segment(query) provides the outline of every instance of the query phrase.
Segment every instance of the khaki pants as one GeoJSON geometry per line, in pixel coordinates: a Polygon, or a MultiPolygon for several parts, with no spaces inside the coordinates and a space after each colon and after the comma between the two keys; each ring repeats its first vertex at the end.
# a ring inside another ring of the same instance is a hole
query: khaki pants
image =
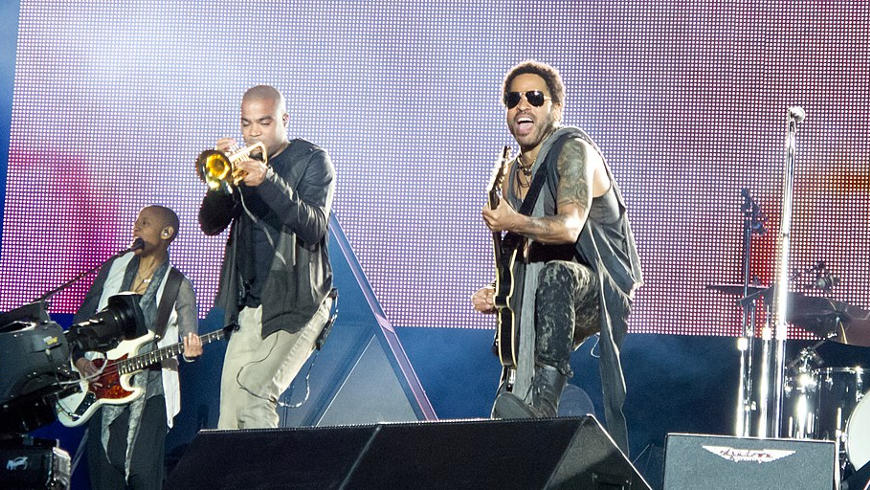
{"type": "Polygon", "coordinates": [[[261,335],[262,306],[255,308],[244,307],[239,314],[239,330],[233,333],[229,341],[224,361],[221,379],[220,411],[217,429],[277,428],[279,419],[276,409],[279,397],[289,386],[314,349],[314,343],[324,326],[328,317],[331,301],[325,300],[313,317],[302,329],[294,333],[278,331],[263,339],[261,335]]]}

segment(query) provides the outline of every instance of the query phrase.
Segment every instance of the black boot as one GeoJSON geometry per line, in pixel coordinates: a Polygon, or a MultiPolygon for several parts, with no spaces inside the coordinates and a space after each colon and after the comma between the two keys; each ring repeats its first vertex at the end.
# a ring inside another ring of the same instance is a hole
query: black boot
{"type": "Polygon", "coordinates": [[[531,405],[527,404],[513,393],[506,392],[499,395],[495,402],[494,413],[497,418],[535,418],[556,417],[560,398],[568,378],[554,367],[543,364],[537,364],[531,387],[531,405]]]}

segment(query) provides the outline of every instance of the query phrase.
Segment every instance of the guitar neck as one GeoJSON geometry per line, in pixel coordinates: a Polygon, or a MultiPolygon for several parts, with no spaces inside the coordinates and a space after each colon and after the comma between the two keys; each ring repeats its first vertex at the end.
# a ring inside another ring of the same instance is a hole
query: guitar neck
{"type": "MultiPolygon", "coordinates": [[[[500,159],[493,171],[490,188],[488,195],[488,204],[491,209],[496,209],[503,197],[500,194],[502,182],[506,174],[507,164],[510,158],[511,148],[507,145],[503,147],[500,159]]],[[[492,234],[495,254],[497,262],[503,254],[501,232],[493,232],[492,234]]]]}
{"type": "MultiPolygon", "coordinates": [[[[183,342],[179,342],[165,347],[126,359],[118,363],[118,370],[119,374],[127,374],[135,372],[157,364],[167,359],[183,354],[184,348],[183,342]]],[[[199,337],[203,345],[222,339],[226,336],[225,327],[199,337]]]]}
{"type": "Polygon", "coordinates": [[[500,201],[499,193],[498,193],[497,189],[492,189],[488,194],[488,203],[491,209],[496,209],[500,201]]]}

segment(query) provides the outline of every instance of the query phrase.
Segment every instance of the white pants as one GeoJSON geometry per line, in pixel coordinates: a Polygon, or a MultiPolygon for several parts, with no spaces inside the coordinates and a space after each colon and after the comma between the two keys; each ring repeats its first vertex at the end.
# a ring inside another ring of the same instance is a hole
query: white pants
{"type": "Polygon", "coordinates": [[[325,300],[310,321],[299,332],[291,333],[280,330],[263,339],[261,335],[262,323],[262,306],[255,308],[244,307],[238,317],[240,328],[230,336],[224,361],[221,379],[220,410],[218,429],[276,428],[280,420],[276,410],[278,399],[289,386],[314,349],[314,343],[328,319],[331,300],[325,300]]]}

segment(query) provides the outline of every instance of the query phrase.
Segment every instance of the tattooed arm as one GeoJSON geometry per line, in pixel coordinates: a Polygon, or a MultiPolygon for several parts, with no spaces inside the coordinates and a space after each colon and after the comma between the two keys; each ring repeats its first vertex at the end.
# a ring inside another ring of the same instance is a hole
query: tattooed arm
{"type": "Polygon", "coordinates": [[[557,163],[559,182],[557,189],[557,212],[556,216],[536,217],[529,217],[518,213],[503,199],[495,210],[484,209],[483,214],[488,227],[493,231],[513,231],[538,242],[552,244],[575,243],[587,219],[593,195],[601,195],[594,191],[601,174],[605,175],[603,164],[597,152],[584,142],[572,138],[564,145],[557,163]]]}

